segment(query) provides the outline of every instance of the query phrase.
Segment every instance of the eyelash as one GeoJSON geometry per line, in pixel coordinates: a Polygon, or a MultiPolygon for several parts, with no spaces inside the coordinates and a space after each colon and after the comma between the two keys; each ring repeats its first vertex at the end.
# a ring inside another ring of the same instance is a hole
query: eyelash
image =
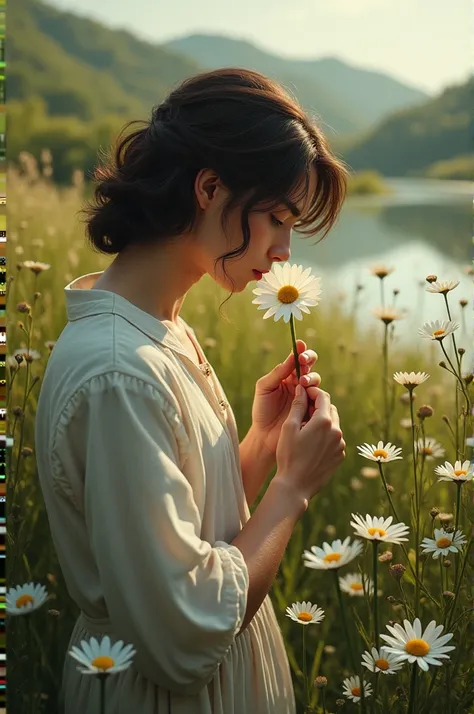
{"type": "Polygon", "coordinates": [[[271,218],[271,219],[274,225],[278,226],[278,227],[283,225],[283,222],[279,221],[272,213],[271,218]]]}

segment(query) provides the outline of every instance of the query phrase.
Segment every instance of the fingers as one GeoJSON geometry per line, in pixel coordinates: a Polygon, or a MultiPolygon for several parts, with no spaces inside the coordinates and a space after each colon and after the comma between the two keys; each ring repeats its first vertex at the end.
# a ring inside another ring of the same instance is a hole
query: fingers
{"type": "Polygon", "coordinates": [[[309,394],[310,398],[315,399],[315,394],[314,389],[320,386],[321,380],[321,376],[316,372],[312,372],[305,375],[301,375],[300,379],[300,383],[307,389],[311,388],[313,390],[309,394]]]}

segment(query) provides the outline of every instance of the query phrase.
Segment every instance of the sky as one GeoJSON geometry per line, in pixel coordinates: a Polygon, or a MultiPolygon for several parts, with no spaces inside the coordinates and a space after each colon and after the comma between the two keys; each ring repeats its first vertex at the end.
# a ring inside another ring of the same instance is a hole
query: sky
{"type": "Polygon", "coordinates": [[[110,27],[126,29],[142,39],[160,44],[177,37],[194,33],[218,34],[248,40],[263,49],[287,58],[310,59],[332,56],[358,67],[380,71],[435,96],[448,85],[465,81],[472,71],[474,48],[474,5],[471,0],[238,0],[132,0],[43,0],[48,4],[97,20],[110,27]]]}

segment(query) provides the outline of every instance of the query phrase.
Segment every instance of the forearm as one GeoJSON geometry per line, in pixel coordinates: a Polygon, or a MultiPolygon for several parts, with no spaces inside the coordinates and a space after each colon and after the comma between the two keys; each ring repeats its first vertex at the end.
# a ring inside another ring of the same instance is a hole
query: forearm
{"type": "Polygon", "coordinates": [[[270,484],[258,506],[249,520],[232,542],[242,553],[249,572],[249,585],[246,612],[239,634],[245,630],[269,592],[295,525],[308,506],[308,501],[296,495],[288,482],[284,482],[277,474],[270,484]]]}
{"type": "Polygon", "coordinates": [[[258,438],[251,427],[239,447],[244,491],[249,508],[254,502],[260,492],[263,485],[269,473],[274,467],[276,463],[275,455],[271,454],[262,446],[261,439],[258,438]]]}

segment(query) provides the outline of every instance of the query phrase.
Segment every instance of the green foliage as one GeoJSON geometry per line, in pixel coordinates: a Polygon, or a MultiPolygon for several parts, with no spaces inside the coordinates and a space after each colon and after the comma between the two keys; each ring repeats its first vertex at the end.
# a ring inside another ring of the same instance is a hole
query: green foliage
{"type": "Polygon", "coordinates": [[[390,189],[385,185],[382,177],[379,172],[367,170],[357,173],[350,178],[348,185],[348,194],[357,195],[385,194],[390,193],[390,189]]]}
{"type": "Polygon", "coordinates": [[[423,174],[428,178],[447,180],[453,180],[474,181],[474,155],[464,155],[436,162],[429,166],[423,174]]]}
{"type": "Polygon", "coordinates": [[[424,173],[434,162],[449,160],[457,156],[472,156],[471,121],[472,96],[474,80],[470,78],[467,82],[447,88],[441,95],[414,108],[396,112],[387,118],[348,148],[345,158],[354,170],[375,169],[385,175],[394,176],[402,176],[412,172],[424,173]]]}

